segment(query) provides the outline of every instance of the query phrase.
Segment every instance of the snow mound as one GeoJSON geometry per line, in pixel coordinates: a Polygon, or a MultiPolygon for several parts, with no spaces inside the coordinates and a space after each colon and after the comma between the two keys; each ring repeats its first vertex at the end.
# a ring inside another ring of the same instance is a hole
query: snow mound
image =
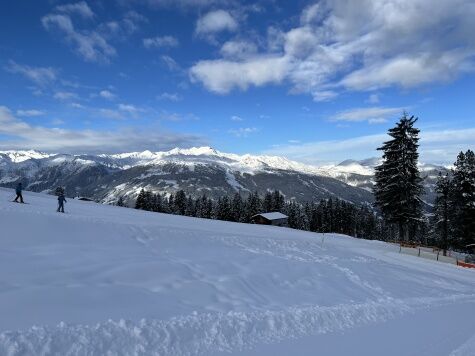
{"type": "Polygon", "coordinates": [[[244,351],[259,343],[273,343],[290,338],[297,338],[307,335],[324,334],[355,327],[363,324],[383,322],[402,314],[438,304],[452,303],[463,300],[473,300],[474,295],[466,296],[461,295],[444,298],[417,298],[405,300],[386,299],[360,304],[351,304],[328,307],[310,306],[297,308],[291,307],[283,311],[241,312],[196,314],[180,317],[175,317],[167,321],[143,319],[137,323],[122,319],[117,321],[110,320],[106,322],[91,326],[59,324],[55,327],[34,327],[24,332],[7,332],[0,335],[0,353],[5,354],[36,354],[53,353],[67,355],[96,355],[115,354],[138,355],[205,355],[211,352],[231,352],[235,350],[244,351]]]}

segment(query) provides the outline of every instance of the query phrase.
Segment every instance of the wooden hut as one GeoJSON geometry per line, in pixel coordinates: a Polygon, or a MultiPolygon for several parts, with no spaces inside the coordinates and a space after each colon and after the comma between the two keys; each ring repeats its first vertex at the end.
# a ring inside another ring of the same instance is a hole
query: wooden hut
{"type": "Polygon", "coordinates": [[[287,226],[288,224],[288,216],[285,215],[279,212],[270,212],[266,213],[262,213],[252,216],[251,221],[256,224],[268,225],[281,226],[287,226]]]}

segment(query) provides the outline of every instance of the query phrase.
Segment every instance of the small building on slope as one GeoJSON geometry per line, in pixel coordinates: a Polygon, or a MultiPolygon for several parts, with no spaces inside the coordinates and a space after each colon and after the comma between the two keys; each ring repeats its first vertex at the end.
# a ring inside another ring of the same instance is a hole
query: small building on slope
{"type": "Polygon", "coordinates": [[[268,225],[281,226],[287,226],[288,224],[288,216],[285,215],[279,212],[270,212],[266,213],[262,213],[252,216],[251,221],[256,224],[268,225]]]}

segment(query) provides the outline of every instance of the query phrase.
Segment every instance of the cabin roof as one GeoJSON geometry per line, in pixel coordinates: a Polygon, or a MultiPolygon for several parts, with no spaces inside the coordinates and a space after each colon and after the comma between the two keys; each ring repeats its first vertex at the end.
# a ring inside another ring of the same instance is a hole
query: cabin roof
{"type": "Polygon", "coordinates": [[[260,216],[268,220],[272,221],[273,220],[286,219],[289,217],[279,212],[270,212],[268,213],[262,213],[254,215],[252,218],[254,218],[258,216],[260,216]]]}

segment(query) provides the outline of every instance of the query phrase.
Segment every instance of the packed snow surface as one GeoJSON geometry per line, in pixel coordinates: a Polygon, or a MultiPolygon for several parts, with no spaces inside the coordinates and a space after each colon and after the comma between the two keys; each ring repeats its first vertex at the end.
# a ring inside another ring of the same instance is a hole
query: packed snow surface
{"type": "Polygon", "coordinates": [[[475,271],[451,265],[400,254],[397,246],[381,242],[361,240],[334,234],[323,235],[277,227],[239,224],[159,214],[68,199],[66,214],[56,213],[56,197],[25,192],[26,205],[8,202],[14,195],[12,190],[0,189],[0,355],[330,355],[475,355],[475,271]]]}

